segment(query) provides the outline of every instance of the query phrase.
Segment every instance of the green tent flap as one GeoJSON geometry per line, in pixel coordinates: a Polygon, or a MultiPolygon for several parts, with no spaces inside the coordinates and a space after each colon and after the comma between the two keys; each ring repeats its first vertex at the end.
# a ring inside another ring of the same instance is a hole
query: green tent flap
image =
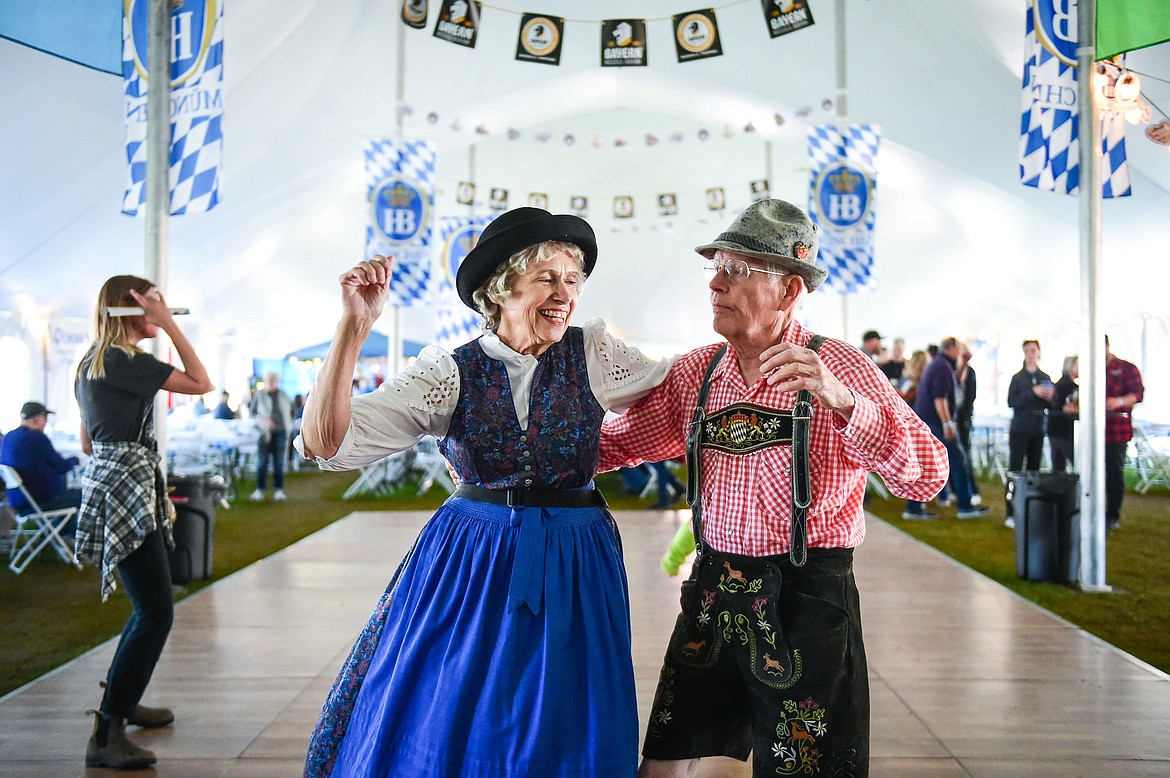
{"type": "Polygon", "coordinates": [[[1170,41],[1170,3],[1166,0],[1097,0],[1097,36],[1095,58],[1100,60],[1126,52],[1170,41]]]}

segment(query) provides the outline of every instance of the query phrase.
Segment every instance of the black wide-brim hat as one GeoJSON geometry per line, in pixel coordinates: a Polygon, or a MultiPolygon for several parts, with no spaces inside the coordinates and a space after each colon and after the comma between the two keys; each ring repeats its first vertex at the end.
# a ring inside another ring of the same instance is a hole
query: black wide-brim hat
{"type": "Polygon", "coordinates": [[[479,311],[473,299],[474,292],[504,263],[512,256],[523,249],[548,241],[559,241],[573,244],[579,247],[584,255],[586,276],[591,273],[596,262],[597,248],[594,231],[585,220],[571,214],[553,214],[543,209],[532,207],[520,207],[502,214],[485,227],[476,245],[463,260],[457,272],[456,283],[457,292],[463,303],[474,310],[479,311]]]}

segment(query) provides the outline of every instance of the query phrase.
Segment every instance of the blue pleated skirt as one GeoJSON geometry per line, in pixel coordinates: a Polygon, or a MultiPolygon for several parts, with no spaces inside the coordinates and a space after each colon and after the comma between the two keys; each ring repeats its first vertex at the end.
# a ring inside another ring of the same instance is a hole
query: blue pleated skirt
{"type": "Polygon", "coordinates": [[[433,516],[398,569],[335,682],[311,740],[305,776],[422,778],[456,776],[635,776],[638,738],[627,583],[616,527],[608,513],[598,508],[511,508],[452,497],[433,516]]]}

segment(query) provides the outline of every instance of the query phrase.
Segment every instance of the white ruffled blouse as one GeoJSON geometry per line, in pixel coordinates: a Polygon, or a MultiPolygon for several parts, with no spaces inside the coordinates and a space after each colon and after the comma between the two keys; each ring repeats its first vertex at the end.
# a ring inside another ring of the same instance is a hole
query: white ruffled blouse
{"type": "MultiPolygon", "coordinates": [[[[390,454],[408,449],[428,434],[440,439],[446,435],[459,398],[460,378],[458,368],[450,353],[436,346],[426,346],[409,367],[381,385],[376,391],[351,398],[351,422],[337,453],[331,458],[316,457],[317,464],[325,470],[351,470],[374,462],[390,454]]],[[[654,360],[609,334],[603,320],[597,317],[583,324],[585,354],[591,392],[605,410],[627,408],[662,383],[677,356],[654,360]]],[[[486,354],[505,363],[516,413],[521,428],[528,427],[529,400],[538,357],[516,353],[493,334],[486,334],[478,340],[486,354]]],[[[303,457],[303,443],[299,435],[293,443],[303,457]]]]}

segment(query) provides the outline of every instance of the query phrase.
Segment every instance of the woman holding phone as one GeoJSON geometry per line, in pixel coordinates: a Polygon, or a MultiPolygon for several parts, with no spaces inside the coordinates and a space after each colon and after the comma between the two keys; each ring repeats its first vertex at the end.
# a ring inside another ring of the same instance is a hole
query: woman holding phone
{"type": "Polygon", "coordinates": [[[86,749],[86,765],[129,769],[145,767],[157,761],[154,753],[128,740],[125,726],[160,727],[174,720],[172,711],[139,704],[167,639],[173,619],[172,587],[167,549],[173,548],[171,508],[154,435],[154,399],[159,390],[202,396],[214,387],[206,370],[152,281],[123,274],[108,279],[100,291],[95,314],[95,338],[80,362],[74,384],[82,418],[81,439],[83,450],[91,457],[84,476],[76,544],[77,558],[101,568],[101,595],[104,602],[116,587],[115,574],[120,577],[133,609],[124,628],[107,675],[103,699],[95,714],[94,728],[86,749]],[[181,368],[162,362],[139,347],[140,341],[154,337],[165,331],[183,364],[181,368]],[[122,309],[135,306],[142,311],[136,314],[122,309]]]}

